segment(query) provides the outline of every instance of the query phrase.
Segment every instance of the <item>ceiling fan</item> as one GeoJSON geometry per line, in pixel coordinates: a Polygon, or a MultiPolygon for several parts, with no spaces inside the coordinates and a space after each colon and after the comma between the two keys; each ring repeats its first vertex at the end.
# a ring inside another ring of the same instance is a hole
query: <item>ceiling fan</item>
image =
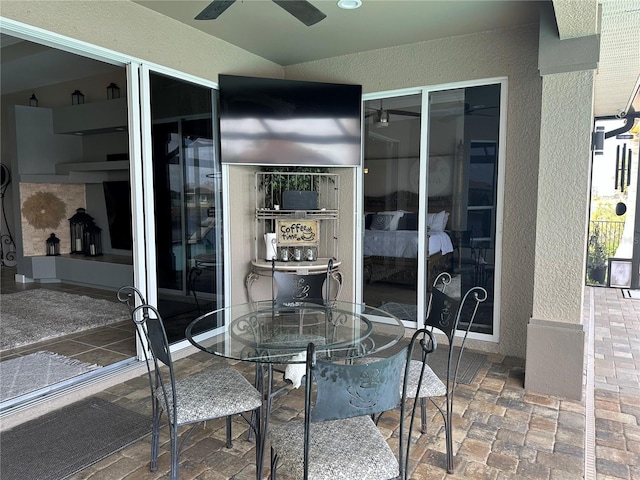
{"type": "MultiPolygon", "coordinates": [[[[306,25],[311,26],[324,19],[326,15],[306,0],[271,0],[306,25]]],[[[199,13],[195,18],[197,20],[211,20],[216,19],[233,4],[237,0],[213,0],[210,4],[199,13]]]]}
{"type": "Polygon", "coordinates": [[[373,115],[375,116],[373,122],[376,127],[384,127],[388,126],[389,122],[389,116],[392,115],[420,117],[420,113],[411,111],[390,109],[383,109],[382,100],[380,102],[380,108],[378,109],[371,107],[365,107],[368,109],[373,111],[365,114],[365,118],[373,115]]]}
{"type": "Polygon", "coordinates": [[[498,108],[498,106],[488,106],[481,104],[471,106],[469,103],[464,103],[464,115],[475,115],[482,116],[495,117],[497,112],[489,112],[489,110],[494,110],[498,108]]]}

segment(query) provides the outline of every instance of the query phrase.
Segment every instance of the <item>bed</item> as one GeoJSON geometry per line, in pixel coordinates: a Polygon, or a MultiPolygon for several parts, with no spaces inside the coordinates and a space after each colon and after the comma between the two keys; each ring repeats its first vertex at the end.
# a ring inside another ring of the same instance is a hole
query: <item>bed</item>
{"type": "MultiPolygon", "coordinates": [[[[363,252],[365,281],[369,283],[376,281],[416,286],[417,282],[419,233],[418,228],[418,195],[412,192],[401,191],[378,197],[365,197],[365,228],[363,252]]],[[[427,277],[427,288],[431,285],[436,276],[443,271],[451,270],[453,246],[451,239],[446,231],[451,203],[450,197],[430,197],[429,201],[430,211],[427,215],[428,242],[427,277]]]]}

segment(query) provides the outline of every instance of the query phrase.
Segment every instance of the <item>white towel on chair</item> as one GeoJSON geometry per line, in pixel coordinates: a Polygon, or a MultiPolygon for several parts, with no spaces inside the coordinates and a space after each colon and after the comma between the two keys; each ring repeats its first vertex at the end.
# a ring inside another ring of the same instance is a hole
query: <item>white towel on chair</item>
{"type": "MultiPolygon", "coordinates": [[[[305,375],[306,371],[306,363],[291,363],[286,366],[284,376],[285,380],[290,380],[295,388],[299,388],[301,385],[302,379],[305,375]]],[[[291,357],[290,361],[301,361],[306,362],[306,351],[303,351],[291,357]]]]}

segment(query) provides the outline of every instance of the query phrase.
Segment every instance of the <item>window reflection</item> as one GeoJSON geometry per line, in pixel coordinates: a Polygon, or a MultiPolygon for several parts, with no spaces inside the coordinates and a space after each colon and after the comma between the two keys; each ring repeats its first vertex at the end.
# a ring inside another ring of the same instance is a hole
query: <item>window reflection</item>
{"type": "Polygon", "coordinates": [[[483,333],[493,334],[493,306],[496,236],[497,181],[498,171],[500,84],[429,92],[429,109],[428,132],[421,132],[421,94],[371,100],[365,103],[364,192],[363,298],[366,303],[396,310],[402,319],[415,321],[425,313],[417,311],[418,299],[417,276],[421,271],[428,290],[438,273],[446,270],[454,277],[450,293],[460,296],[473,286],[480,285],[488,289],[489,297],[482,305],[473,330],[483,333]],[[424,243],[424,269],[417,268],[423,260],[419,258],[416,245],[406,246],[402,235],[424,243]],[[399,232],[409,225],[416,229],[415,214],[422,219],[428,234],[399,232]],[[427,135],[428,154],[421,157],[420,142],[423,135],[427,135]],[[419,211],[419,198],[426,195],[427,212],[419,211]],[[427,178],[420,182],[421,161],[426,163],[427,178]]]}

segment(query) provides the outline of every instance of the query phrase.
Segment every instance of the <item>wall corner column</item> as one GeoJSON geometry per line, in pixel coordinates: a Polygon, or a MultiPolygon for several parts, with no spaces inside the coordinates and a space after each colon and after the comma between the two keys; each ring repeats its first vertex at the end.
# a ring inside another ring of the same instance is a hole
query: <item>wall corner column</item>
{"type": "Polygon", "coordinates": [[[582,314],[585,277],[585,259],[591,167],[591,131],[593,127],[593,98],[595,74],[599,52],[593,34],[565,41],[549,33],[553,16],[547,11],[541,15],[539,66],[542,78],[542,93],[538,182],[538,201],[536,217],[535,265],[532,315],[527,328],[525,379],[525,389],[540,393],[582,400],[585,345],[585,332],[582,323],[582,314]]]}

